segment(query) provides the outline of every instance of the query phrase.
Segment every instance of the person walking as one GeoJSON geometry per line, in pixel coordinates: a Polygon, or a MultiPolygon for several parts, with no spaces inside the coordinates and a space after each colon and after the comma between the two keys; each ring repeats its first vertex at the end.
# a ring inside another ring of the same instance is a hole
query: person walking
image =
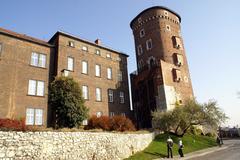
{"type": "Polygon", "coordinates": [[[173,141],[170,136],[169,136],[167,140],[167,154],[168,152],[167,158],[170,158],[170,155],[172,159],[173,157],[172,153],[173,141]]]}
{"type": "Polygon", "coordinates": [[[178,146],[179,146],[178,152],[180,156],[180,157],[184,157],[183,150],[183,146],[184,148],[182,141],[182,139],[180,137],[179,140],[178,146]]]}

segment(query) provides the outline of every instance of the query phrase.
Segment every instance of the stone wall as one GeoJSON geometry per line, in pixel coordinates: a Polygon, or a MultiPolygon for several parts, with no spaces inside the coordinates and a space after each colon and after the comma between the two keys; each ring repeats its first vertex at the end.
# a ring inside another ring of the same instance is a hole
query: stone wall
{"type": "Polygon", "coordinates": [[[123,159],[128,157],[134,153],[142,150],[150,144],[154,137],[154,133],[136,134],[123,134],[119,133],[95,132],[24,132],[4,132],[0,131],[0,160],[4,159],[8,160],[13,159],[49,159],[47,160],[56,159],[67,159],[72,160],[76,159],[93,160],[112,160],[123,159]]]}

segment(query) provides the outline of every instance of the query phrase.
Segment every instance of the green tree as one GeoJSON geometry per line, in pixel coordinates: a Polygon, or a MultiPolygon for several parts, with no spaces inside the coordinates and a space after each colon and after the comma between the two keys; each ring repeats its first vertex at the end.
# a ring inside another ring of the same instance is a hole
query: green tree
{"type": "Polygon", "coordinates": [[[49,103],[52,108],[54,112],[55,118],[55,127],[59,128],[68,127],[68,128],[79,127],[84,119],[88,118],[88,108],[85,107],[84,102],[79,84],[72,79],[74,78],[62,77],[58,77],[50,84],[49,91],[49,103]]]}
{"type": "Polygon", "coordinates": [[[214,128],[218,126],[222,123],[227,119],[227,117],[223,111],[218,107],[217,106],[217,102],[212,100],[206,103],[202,104],[201,104],[194,100],[190,100],[183,106],[176,106],[173,110],[165,112],[162,112],[156,111],[152,113],[153,118],[152,121],[153,127],[156,128],[160,129],[163,131],[171,132],[175,134],[175,135],[182,136],[186,133],[189,128],[195,125],[208,125],[214,127],[214,128]]]}

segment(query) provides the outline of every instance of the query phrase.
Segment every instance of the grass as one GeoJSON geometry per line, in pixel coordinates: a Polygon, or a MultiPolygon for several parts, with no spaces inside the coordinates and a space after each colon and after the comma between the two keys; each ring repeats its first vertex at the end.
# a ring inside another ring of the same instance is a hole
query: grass
{"type": "MultiPolygon", "coordinates": [[[[146,149],[141,152],[139,152],[128,158],[125,160],[149,160],[158,158],[162,158],[167,156],[167,150],[166,141],[168,137],[168,134],[161,134],[157,136],[156,137],[146,149]]],[[[182,139],[184,145],[184,149],[183,150],[184,154],[187,153],[199,150],[206,148],[212,147],[217,145],[215,139],[210,137],[198,135],[194,135],[186,134],[182,139]]],[[[173,152],[174,155],[178,155],[178,137],[172,135],[171,137],[173,140],[174,141],[173,152]]]]}

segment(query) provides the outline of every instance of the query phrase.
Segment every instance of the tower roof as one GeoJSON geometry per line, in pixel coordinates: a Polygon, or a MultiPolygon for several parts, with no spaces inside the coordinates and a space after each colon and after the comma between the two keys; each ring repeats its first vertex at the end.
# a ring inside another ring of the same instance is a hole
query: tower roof
{"type": "Polygon", "coordinates": [[[179,14],[172,10],[166,7],[162,6],[155,6],[148,8],[144,10],[135,17],[130,23],[130,27],[132,28],[133,22],[134,21],[140,17],[141,15],[149,10],[156,9],[163,9],[168,11],[174,14],[178,17],[180,22],[181,22],[181,16],[179,14]]]}

